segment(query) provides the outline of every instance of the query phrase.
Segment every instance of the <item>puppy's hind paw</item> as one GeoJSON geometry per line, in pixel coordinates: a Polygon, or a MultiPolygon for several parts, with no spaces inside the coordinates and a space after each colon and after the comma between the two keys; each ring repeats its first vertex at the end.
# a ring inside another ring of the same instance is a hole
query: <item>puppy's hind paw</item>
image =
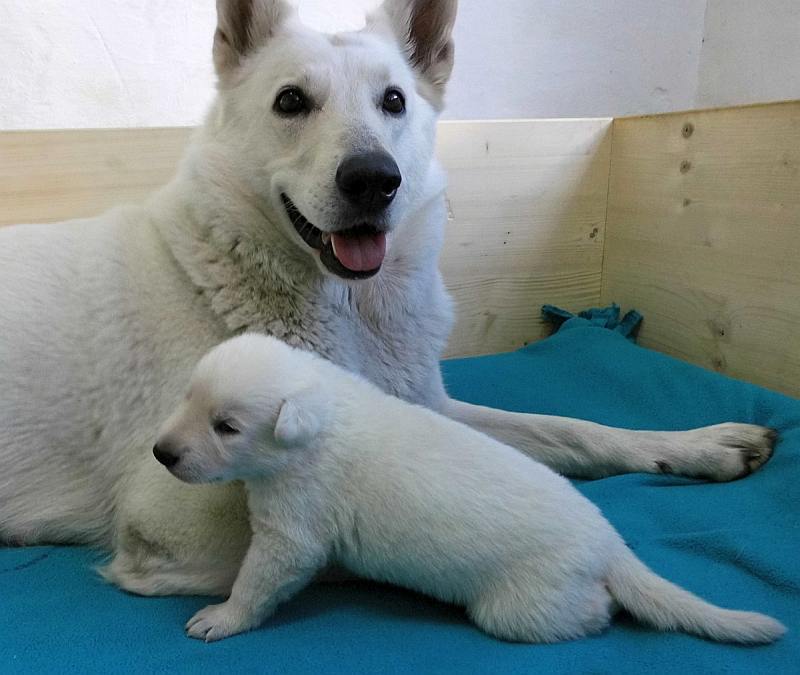
{"type": "Polygon", "coordinates": [[[252,623],[247,618],[242,610],[233,606],[228,602],[214,605],[210,605],[199,611],[188,621],[185,627],[187,636],[193,638],[205,641],[207,643],[217,641],[248,630],[252,627],[252,623]]]}

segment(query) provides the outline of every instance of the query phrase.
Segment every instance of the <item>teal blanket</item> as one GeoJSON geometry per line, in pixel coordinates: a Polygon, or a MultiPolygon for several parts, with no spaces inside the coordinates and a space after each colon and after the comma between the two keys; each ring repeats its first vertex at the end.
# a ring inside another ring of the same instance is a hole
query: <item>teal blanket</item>
{"type": "Polygon", "coordinates": [[[510,409],[579,417],[628,428],[683,429],[725,421],[751,422],[776,427],[782,436],[774,457],[762,470],[743,480],[727,484],[709,484],[663,475],[628,475],[577,484],[580,490],[599,506],[640,557],[660,574],[720,605],[769,613],[788,625],[788,636],[773,646],[752,648],[715,644],[685,635],[658,633],[621,616],[604,635],[575,642],[541,646],[501,643],[481,633],[467,621],[462,611],[400,589],[363,582],[316,585],[286,605],[259,631],[208,645],[184,638],[182,626],[208,598],[139,598],[103,584],[91,568],[98,555],[81,548],[0,549],[0,672],[106,672],[419,673],[681,673],[800,673],[800,489],[800,401],[716,375],[636,346],[624,336],[631,331],[608,330],[590,319],[572,318],[554,336],[515,353],[445,362],[442,367],[451,394],[468,401],[510,409]]]}

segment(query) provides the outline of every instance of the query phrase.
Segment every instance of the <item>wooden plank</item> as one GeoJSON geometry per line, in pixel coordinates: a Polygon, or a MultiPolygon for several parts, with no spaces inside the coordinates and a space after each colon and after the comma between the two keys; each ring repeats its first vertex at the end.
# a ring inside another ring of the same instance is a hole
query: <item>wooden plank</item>
{"type": "Polygon", "coordinates": [[[614,127],[602,299],[636,307],[646,316],[639,339],[643,344],[729,375],[800,396],[800,186],[800,101],[778,104],[615,120],[614,127]]]}
{"type": "MultiPolygon", "coordinates": [[[[450,176],[449,201],[451,212],[441,264],[448,286],[456,298],[459,319],[447,353],[451,356],[511,350],[546,334],[539,317],[539,305],[548,301],[574,310],[597,303],[599,296],[610,143],[610,119],[465,122],[444,122],[440,125],[438,153],[450,176]]],[[[96,214],[116,204],[140,200],[170,178],[190,135],[188,129],[136,129],[132,130],[0,132],[0,225],[24,222],[49,222],[96,214]]]]}
{"type": "Polygon", "coordinates": [[[155,129],[146,129],[39,131],[7,132],[0,133],[0,225],[31,222],[52,222],[94,215],[120,204],[140,201],[157,188],[167,183],[175,172],[178,160],[189,139],[191,130],[184,128],[155,129]]]}
{"type": "Polygon", "coordinates": [[[445,122],[439,128],[439,155],[449,175],[448,195],[451,212],[441,264],[447,285],[456,300],[458,321],[449,345],[448,355],[480,354],[514,349],[545,336],[549,330],[540,319],[540,305],[549,302],[574,310],[597,304],[599,298],[610,145],[610,119],[465,122],[445,122]]]}

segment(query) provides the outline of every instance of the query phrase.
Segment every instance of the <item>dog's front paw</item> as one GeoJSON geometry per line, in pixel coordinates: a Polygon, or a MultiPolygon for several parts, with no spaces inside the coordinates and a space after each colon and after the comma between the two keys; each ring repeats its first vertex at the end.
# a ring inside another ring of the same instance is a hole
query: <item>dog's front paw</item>
{"type": "Polygon", "coordinates": [[[724,423],[696,430],[692,432],[698,435],[696,448],[699,452],[699,462],[694,471],[687,474],[719,481],[729,481],[747,476],[758,469],[769,460],[772,455],[777,438],[777,434],[774,430],[755,425],[734,423],[724,423]]]}
{"type": "Polygon", "coordinates": [[[189,620],[185,627],[187,636],[207,642],[213,642],[248,630],[254,626],[246,612],[229,602],[219,604],[210,605],[199,611],[189,620]]]}

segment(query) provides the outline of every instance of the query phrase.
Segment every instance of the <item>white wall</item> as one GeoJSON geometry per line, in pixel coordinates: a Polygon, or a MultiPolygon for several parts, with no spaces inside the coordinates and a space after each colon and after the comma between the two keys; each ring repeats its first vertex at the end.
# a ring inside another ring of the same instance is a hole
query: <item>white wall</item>
{"type": "Polygon", "coordinates": [[[705,37],[701,57],[698,87],[696,99],[698,106],[709,107],[787,99],[800,99],[800,0],[708,0],[705,27],[705,37]]]}
{"type": "Polygon", "coordinates": [[[143,126],[162,126],[192,124],[199,120],[213,93],[210,41],[215,24],[214,0],[176,0],[0,0],[0,129],[143,126]]]}
{"type": "MultiPolygon", "coordinates": [[[[456,32],[457,63],[449,94],[449,118],[594,116],[631,114],[800,97],[800,0],[461,0],[456,32]]],[[[212,0],[0,0],[0,129],[185,125],[199,122],[214,90],[210,46],[215,20],[212,0]]],[[[379,0],[299,0],[303,20],[325,30],[359,27],[365,8],[375,6],[379,0]]]]}
{"type": "Polygon", "coordinates": [[[505,0],[496,3],[467,0],[461,3],[456,35],[456,71],[448,102],[451,117],[561,117],[621,115],[658,110],[683,109],[691,106],[696,87],[705,3],[697,0],[585,0],[505,0]]]}

